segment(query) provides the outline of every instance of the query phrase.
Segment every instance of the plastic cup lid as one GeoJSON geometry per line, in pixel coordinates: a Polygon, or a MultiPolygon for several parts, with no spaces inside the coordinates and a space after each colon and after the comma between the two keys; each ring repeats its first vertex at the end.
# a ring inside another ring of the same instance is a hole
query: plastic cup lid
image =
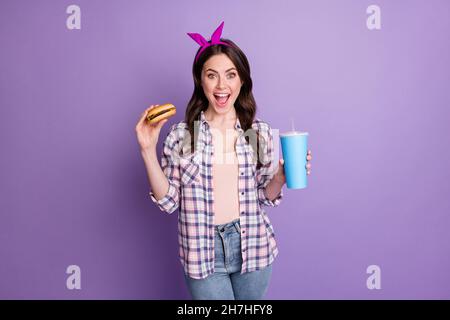
{"type": "Polygon", "coordinates": [[[308,132],[292,131],[287,131],[289,132],[280,133],[280,136],[285,136],[302,135],[309,135],[309,133],[308,132]]]}

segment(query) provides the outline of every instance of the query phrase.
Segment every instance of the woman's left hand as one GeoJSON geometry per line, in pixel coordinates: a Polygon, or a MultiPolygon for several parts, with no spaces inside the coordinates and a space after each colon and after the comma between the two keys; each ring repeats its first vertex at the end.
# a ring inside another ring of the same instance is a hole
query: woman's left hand
{"type": "MultiPolygon", "coordinates": [[[[286,180],[284,169],[284,159],[280,159],[279,162],[279,166],[278,170],[275,174],[273,178],[277,181],[283,184],[287,181],[286,180]]],[[[306,165],[307,175],[310,175],[311,173],[311,165],[312,155],[311,150],[308,150],[306,159],[307,161],[306,165]]]]}

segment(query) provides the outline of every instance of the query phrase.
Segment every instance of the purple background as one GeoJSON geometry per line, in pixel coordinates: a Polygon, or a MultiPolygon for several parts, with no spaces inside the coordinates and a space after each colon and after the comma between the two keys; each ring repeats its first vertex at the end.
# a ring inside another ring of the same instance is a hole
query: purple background
{"type": "MultiPolygon", "coordinates": [[[[251,63],[255,97],[259,107],[258,116],[282,132],[290,128],[289,116],[295,117],[296,128],[310,132],[310,147],[313,151],[312,172],[307,190],[286,190],[281,206],[267,209],[275,229],[279,250],[266,299],[385,299],[450,298],[449,138],[450,100],[450,5],[448,1],[252,1],[69,1],[0,1],[0,129],[1,145],[0,170],[0,298],[121,299],[189,299],[178,256],[176,216],[163,213],[148,198],[149,187],[134,129],[141,112],[151,104],[173,102],[180,112],[168,124],[181,121],[193,88],[191,69],[197,46],[185,32],[199,32],[208,38],[220,21],[225,20],[223,36],[234,40],[245,52],[251,63]],[[382,30],[372,32],[366,28],[366,8],[373,3],[381,7],[382,30]],[[72,3],[81,6],[82,30],[66,29],[66,7],[72,3]],[[67,290],[65,268],[72,264],[81,266],[82,290],[67,290]],[[373,264],[381,266],[381,290],[366,289],[366,267],[373,264]]],[[[169,128],[167,124],[160,135],[165,137],[169,128]]]]}

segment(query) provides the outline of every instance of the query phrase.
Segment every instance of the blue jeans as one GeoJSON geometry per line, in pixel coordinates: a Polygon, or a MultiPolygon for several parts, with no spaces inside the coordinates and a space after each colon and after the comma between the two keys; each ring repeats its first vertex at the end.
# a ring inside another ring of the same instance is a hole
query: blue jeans
{"type": "Polygon", "coordinates": [[[266,292],[272,272],[272,264],[262,269],[241,274],[242,257],[241,252],[241,238],[239,218],[228,223],[215,226],[215,272],[204,279],[196,279],[189,277],[185,272],[184,274],[187,286],[194,300],[258,300],[262,299],[266,292]]]}

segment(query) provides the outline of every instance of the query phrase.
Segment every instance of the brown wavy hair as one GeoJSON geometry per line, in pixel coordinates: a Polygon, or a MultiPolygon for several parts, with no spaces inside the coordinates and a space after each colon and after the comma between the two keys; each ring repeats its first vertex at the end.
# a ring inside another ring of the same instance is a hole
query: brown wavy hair
{"type": "MultiPolygon", "coordinates": [[[[245,134],[245,138],[248,144],[249,140],[248,130],[252,128],[252,124],[255,118],[257,107],[252,91],[253,84],[250,74],[250,66],[247,58],[241,49],[232,41],[228,39],[221,39],[219,40],[230,45],[228,46],[220,44],[210,46],[202,52],[197,61],[194,60],[192,70],[194,82],[194,91],[186,109],[185,120],[187,124],[191,139],[190,144],[190,150],[195,150],[195,142],[198,137],[194,137],[194,126],[196,121],[198,121],[201,111],[206,111],[209,103],[204,93],[201,83],[201,76],[204,63],[211,57],[218,54],[225,54],[232,61],[236,68],[240,78],[243,83],[241,87],[239,95],[235,102],[234,106],[242,128],[245,134]]],[[[256,136],[255,143],[250,143],[253,148],[256,155],[259,155],[258,151],[260,147],[260,137],[258,132],[255,132],[256,136]]],[[[257,169],[261,167],[260,157],[257,157],[257,169]]],[[[196,54],[200,51],[200,47],[196,54]]]]}

